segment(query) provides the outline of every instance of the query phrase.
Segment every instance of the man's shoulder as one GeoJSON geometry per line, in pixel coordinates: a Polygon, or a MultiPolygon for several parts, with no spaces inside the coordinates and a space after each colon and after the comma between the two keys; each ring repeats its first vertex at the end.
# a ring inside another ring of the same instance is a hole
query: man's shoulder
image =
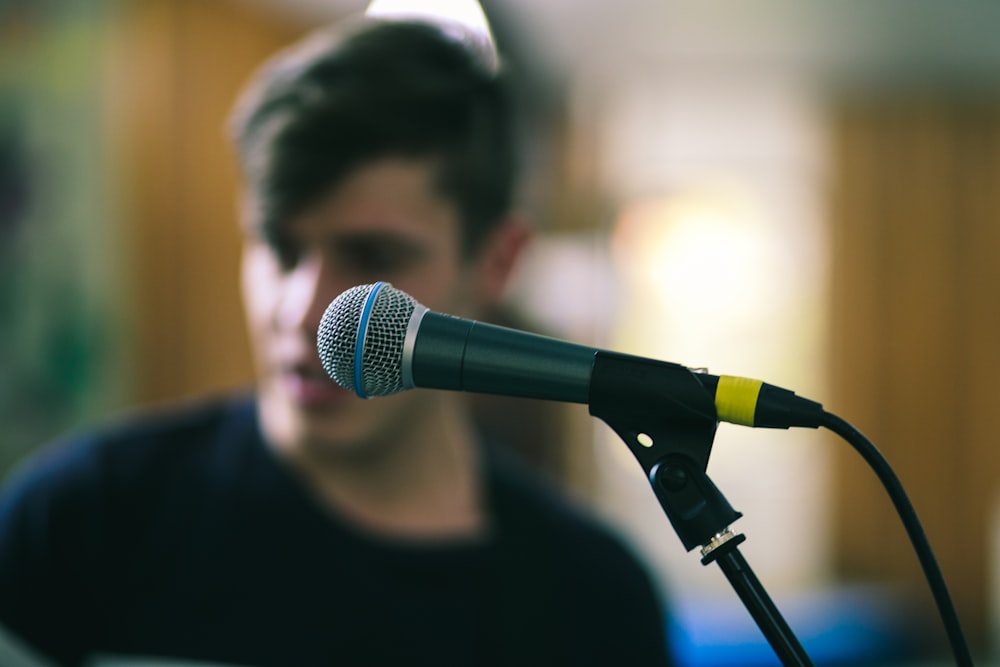
{"type": "Polygon", "coordinates": [[[9,503],[25,496],[43,497],[56,493],[64,496],[88,492],[99,487],[109,492],[118,482],[140,484],[151,476],[162,476],[179,463],[210,455],[213,443],[222,443],[231,428],[252,428],[253,410],[251,401],[240,398],[221,398],[132,411],[101,425],[45,445],[13,471],[6,483],[4,496],[9,503]]]}
{"type": "Polygon", "coordinates": [[[628,539],[588,506],[568,496],[526,467],[502,457],[493,463],[494,496],[505,549],[517,555],[511,560],[514,573],[504,584],[514,591],[506,594],[523,600],[517,611],[534,624],[566,639],[567,644],[587,646],[572,659],[587,664],[667,665],[664,610],[660,594],[647,565],[628,539]]]}
{"type": "Polygon", "coordinates": [[[180,442],[212,438],[233,422],[243,422],[256,418],[253,403],[247,396],[218,396],[196,399],[142,408],[127,412],[74,440],[92,441],[95,446],[113,449],[140,442],[150,443],[151,448],[157,443],[180,442]]]}
{"type": "Polygon", "coordinates": [[[532,469],[515,457],[504,452],[491,454],[493,501],[500,520],[512,532],[551,544],[553,549],[577,552],[582,555],[575,562],[594,561],[617,562],[637,560],[634,553],[618,530],[583,502],[571,496],[555,483],[532,469]]]}

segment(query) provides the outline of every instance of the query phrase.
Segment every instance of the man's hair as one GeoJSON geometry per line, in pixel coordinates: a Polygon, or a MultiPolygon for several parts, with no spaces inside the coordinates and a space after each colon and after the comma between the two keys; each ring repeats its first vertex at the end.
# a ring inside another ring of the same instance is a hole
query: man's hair
{"type": "Polygon", "coordinates": [[[259,71],[232,113],[231,128],[249,195],[253,224],[266,240],[280,237],[282,224],[338,185],[350,172],[376,159],[390,157],[429,159],[436,163],[438,191],[454,204],[460,218],[462,251],[471,253],[511,208],[515,181],[515,129],[507,86],[493,60],[438,27],[424,23],[366,19],[341,30],[320,32],[279,54],[259,71]]]}

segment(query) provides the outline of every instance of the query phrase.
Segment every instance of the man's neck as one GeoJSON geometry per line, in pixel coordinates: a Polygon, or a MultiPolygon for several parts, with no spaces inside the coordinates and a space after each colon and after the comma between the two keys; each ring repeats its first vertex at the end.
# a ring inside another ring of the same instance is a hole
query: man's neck
{"type": "Polygon", "coordinates": [[[481,486],[475,433],[459,401],[448,397],[435,405],[435,411],[426,415],[408,431],[405,438],[393,443],[373,444],[371,451],[357,452],[343,456],[321,457],[304,454],[293,458],[292,463],[321,504],[372,532],[408,540],[465,538],[480,536],[488,529],[487,517],[481,497],[481,486]]]}

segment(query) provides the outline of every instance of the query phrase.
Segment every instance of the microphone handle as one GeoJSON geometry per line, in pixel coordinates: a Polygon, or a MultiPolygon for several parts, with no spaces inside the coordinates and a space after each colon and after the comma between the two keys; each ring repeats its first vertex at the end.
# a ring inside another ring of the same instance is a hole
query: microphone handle
{"type": "Polygon", "coordinates": [[[586,404],[588,400],[595,348],[534,334],[430,311],[423,314],[412,350],[404,352],[403,365],[409,364],[414,387],[463,391],[586,404]]]}

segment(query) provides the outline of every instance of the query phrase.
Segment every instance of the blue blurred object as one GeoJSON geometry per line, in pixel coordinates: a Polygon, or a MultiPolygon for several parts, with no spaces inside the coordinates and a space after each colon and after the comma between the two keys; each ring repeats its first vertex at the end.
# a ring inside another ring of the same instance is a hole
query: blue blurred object
{"type": "MultiPolygon", "coordinates": [[[[776,604],[816,666],[834,666],[884,664],[908,660],[918,656],[925,650],[924,620],[914,616],[913,609],[900,595],[882,589],[864,588],[848,588],[798,595],[792,598],[775,599],[776,604]]],[[[780,666],[780,661],[739,599],[731,598],[706,601],[675,600],[669,629],[676,663],[682,667],[749,667],[780,666]]]]}

